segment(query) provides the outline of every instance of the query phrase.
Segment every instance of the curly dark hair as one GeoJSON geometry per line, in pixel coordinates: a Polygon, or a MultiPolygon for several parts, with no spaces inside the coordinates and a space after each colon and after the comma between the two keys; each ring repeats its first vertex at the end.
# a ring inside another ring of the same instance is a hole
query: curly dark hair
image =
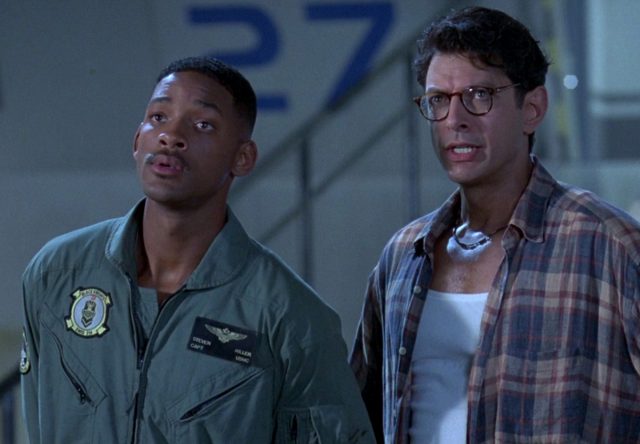
{"type": "Polygon", "coordinates": [[[418,42],[418,56],[414,62],[418,82],[424,87],[428,68],[436,52],[465,54],[487,66],[500,68],[513,83],[519,83],[521,91],[526,92],[544,84],[549,64],[537,41],[523,24],[501,11],[482,7],[468,7],[452,13],[432,23],[423,33],[418,42]]]}
{"type": "Polygon", "coordinates": [[[171,63],[161,71],[157,78],[157,83],[166,77],[171,74],[179,72],[192,71],[203,74],[213,79],[226,89],[230,93],[234,100],[234,104],[240,115],[247,124],[250,131],[253,131],[256,119],[257,111],[257,102],[256,95],[249,81],[236,69],[215,58],[206,56],[190,57],[177,60],[171,63]]]}

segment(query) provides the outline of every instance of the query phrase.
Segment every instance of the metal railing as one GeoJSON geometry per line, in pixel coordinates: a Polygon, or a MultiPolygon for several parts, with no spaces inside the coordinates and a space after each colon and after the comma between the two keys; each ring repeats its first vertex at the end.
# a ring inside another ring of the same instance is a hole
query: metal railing
{"type": "MultiPolygon", "coordinates": [[[[416,39],[425,26],[421,26],[386,56],[357,83],[336,102],[326,106],[291,132],[260,162],[260,166],[251,175],[235,185],[231,193],[231,198],[235,199],[247,193],[257,181],[266,177],[279,166],[290,160],[293,156],[297,156],[299,174],[297,175],[299,194],[298,200],[294,206],[285,212],[262,233],[257,236],[258,240],[264,243],[268,243],[294,221],[301,220],[303,233],[300,245],[302,262],[300,272],[306,281],[313,285],[313,259],[314,255],[313,222],[313,203],[328,190],[338,180],[346,175],[359,161],[365,155],[376,147],[382,136],[406,121],[405,189],[407,218],[412,219],[418,216],[420,198],[419,185],[419,148],[415,114],[408,109],[414,105],[409,100],[384,121],[374,127],[364,141],[354,146],[346,157],[320,180],[314,185],[311,180],[310,148],[313,138],[331,123],[334,116],[351,105],[377,80],[398,66],[402,66],[406,71],[404,79],[407,97],[411,97],[416,85],[412,64],[416,39]]],[[[453,2],[448,5],[447,9],[457,6],[453,2]]]]}

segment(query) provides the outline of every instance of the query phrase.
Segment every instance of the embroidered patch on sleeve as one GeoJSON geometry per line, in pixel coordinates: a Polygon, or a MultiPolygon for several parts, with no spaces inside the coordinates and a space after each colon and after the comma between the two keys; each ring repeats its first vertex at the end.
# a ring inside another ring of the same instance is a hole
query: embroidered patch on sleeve
{"type": "Polygon", "coordinates": [[[24,375],[28,373],[31,368],[30,358],[29,357],[28,346],[24,329],[22,335],[23,341],[21,351],[19,366],[20,373],[24,375]]]}
{"type": "Polygon", "coordinates": [[[187,349],[197,352],[206,354],[245,365],[251,365],[256,342],[256,333],[252,331],[201,317],[197,317],[192,330],[187,349]]]}

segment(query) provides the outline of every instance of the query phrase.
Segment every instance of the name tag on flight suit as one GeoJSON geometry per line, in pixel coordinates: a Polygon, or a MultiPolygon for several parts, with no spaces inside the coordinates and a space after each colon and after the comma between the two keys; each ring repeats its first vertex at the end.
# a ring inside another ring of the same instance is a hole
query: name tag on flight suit
{"type": "Polygon", "coordinates": [[[256,340],[256,333],[249,330],[201,317],[197,317],[194,324],[188,347],[190,350],[206,354],[245,365],[250,365],[252,361],[256,340]]]}

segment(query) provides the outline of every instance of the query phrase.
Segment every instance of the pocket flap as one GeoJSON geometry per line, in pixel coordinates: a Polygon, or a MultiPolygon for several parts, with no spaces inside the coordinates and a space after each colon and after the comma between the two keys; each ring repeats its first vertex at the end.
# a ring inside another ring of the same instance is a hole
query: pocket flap
{"type": "Polygon", "coordinates": [[[250,382],[266,371],[264,368],[252,367],[247,367],[238,365],[212,377],[204,381],[195,384],[196,388],[192,389],[184,396],[167,409],[167,416],[175,421],[183,422],[191,420],[205,414],[220,402],[227,399],[250,382]]]}

